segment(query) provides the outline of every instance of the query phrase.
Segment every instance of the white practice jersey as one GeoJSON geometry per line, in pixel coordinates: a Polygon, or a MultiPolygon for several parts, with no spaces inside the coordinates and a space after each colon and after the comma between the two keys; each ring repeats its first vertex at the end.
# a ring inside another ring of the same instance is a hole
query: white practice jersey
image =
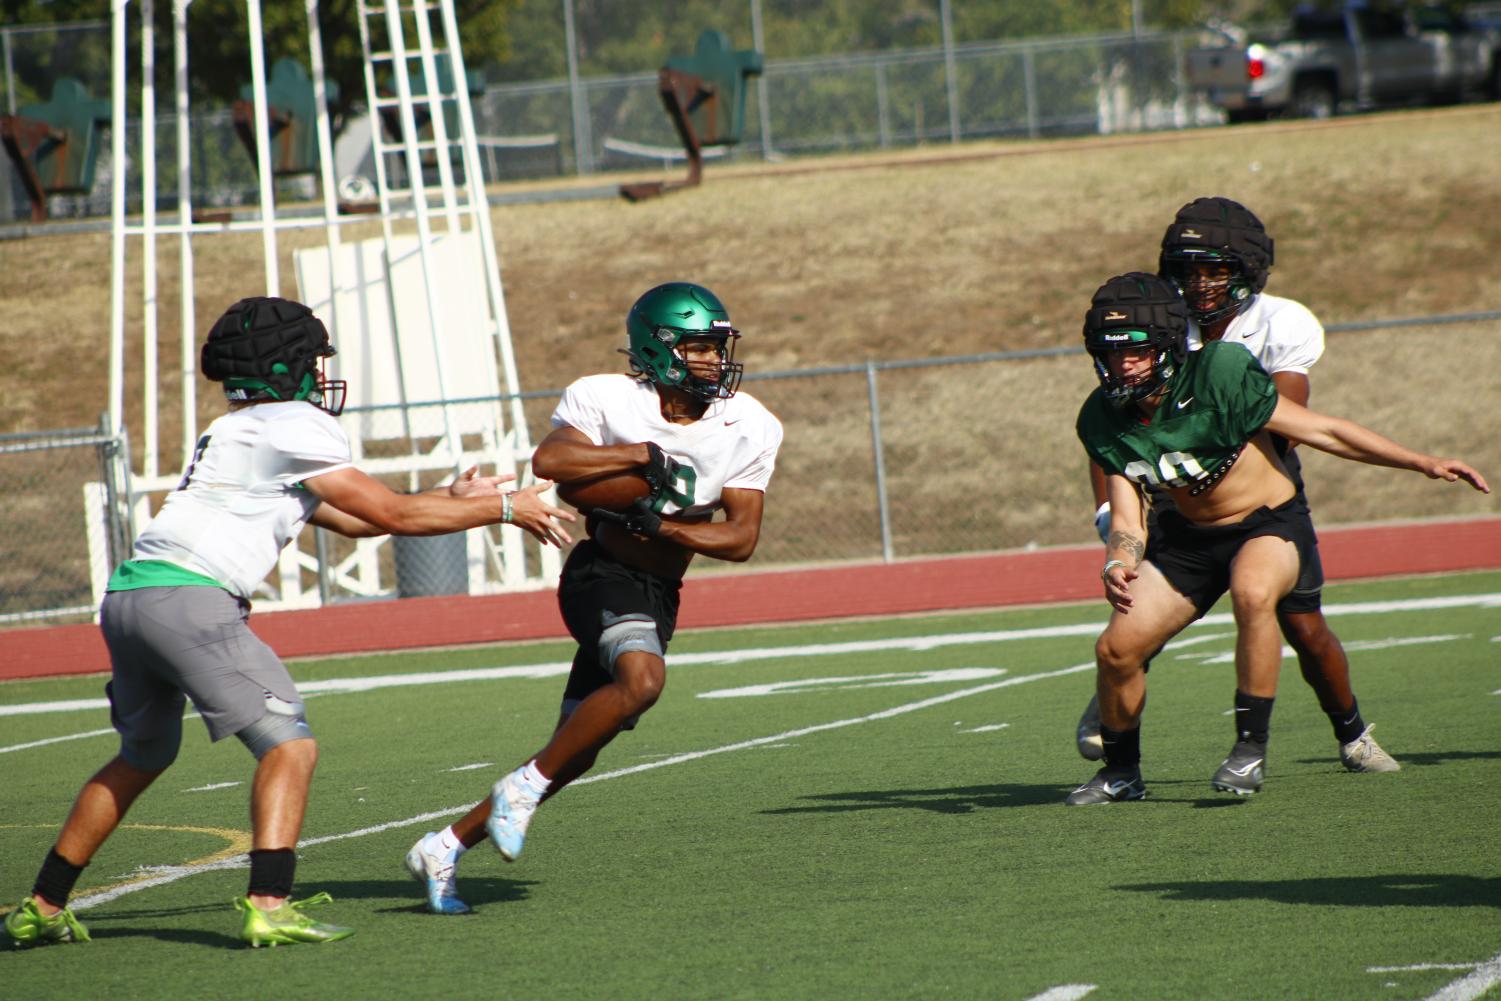
{"type": "MultiPolygon", "coordinates": [[[[1226,342],[1243,344],[1270,375],[1280,372],[1306,373],[1320,358],[1324,349],[1324,328],[1310,310],[1293,300],[1261,293],[1253,297],[1252,301],[1231,321],[1221,339],[1226,342]]],[[[1188,350],[1198,350],[1203,344],[1197,323],[1191,321],[1188,334],[1188,350]]]]}
{"type": "Polygon", "coordinates": [[[213,421],[199,439],[193,460],[182,481],[134,544],[132,559],[166,561],[218,581],[232,593],[247,600],[276,564],[281,551],[299,532],[321,501],[299,485],[303,480],[352,465],[349,441],[335,419],[308,402],[259,403],[227,414],[213,421]]]}
{"type": "Polygon", "coordinates": [[[758,401],[744,392],[711,403],[702,418],[688,425],[672,423],[661,415],[659,395],[653,385],[624,374],[605,374],[583,377],[568,386],[552,416],[553,428],[574,427],[597,445],[656,443],[666,454],[694,471],[677,482],[678,497],[670,499],[663,509],[665,513],[704,514],[720,508],[723,489],[766,490],[784,434],[780,421],[758,401]]]}

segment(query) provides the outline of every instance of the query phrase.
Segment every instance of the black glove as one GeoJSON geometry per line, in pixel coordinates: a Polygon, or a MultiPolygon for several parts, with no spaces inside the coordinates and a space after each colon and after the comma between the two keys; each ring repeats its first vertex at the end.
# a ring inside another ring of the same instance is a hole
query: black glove
{"type": "Polygon", "coordinates": [[[681,464],[669,456],[655,442],[647,442],[648,461],[637,468],[637,472],[645,479],[649,487],[648,500],[654,503],[676,480],[681,464]]]}
{"type": "Polygon", "coordinates": [[[598,508],[592,510],[589,516],[597,520],[618,525],[632,533],[649,537],[659,536],[663,522],[661,516],[654,511],[649,498],[639,498],[624,513],[598,508]]]}

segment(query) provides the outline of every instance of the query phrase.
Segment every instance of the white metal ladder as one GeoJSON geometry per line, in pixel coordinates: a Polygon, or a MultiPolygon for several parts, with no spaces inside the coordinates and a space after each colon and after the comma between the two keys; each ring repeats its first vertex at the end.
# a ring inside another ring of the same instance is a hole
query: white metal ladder
{"type": "MultiPolygon", "coordinates": [[[[525,419],[492,226],[485,191],[459,33],[452,0],[387,0],[383,4],[357,0],[378,195],[387,262],[396,261],[396,221],[413,220],[427,300],[427,308],[441,399],[450,400],[441,374],[447,370],[436,291],[442,285],[435,247],[444,234],[434,232],[434,215],[447,222],[444,231],[455,239],[471,236],[482,256],[491,328],[508,404],[495,406],[496,439],[485,443],[503,472],[527,463],[521,482],[530,482],[529,458],[532,450],[525,419]],[[389,140],[383,130],[382,109],[396,109],[400,136],[389,140]],[[421,139],[417,125],[417,108],[425,107],[431,138],[421,139]],[[399,156],[403,183],[394,183],[387,156],[399,156]],[[450,135],[449,107],[456,111],[459,135],[450,135]],[[414,94],[413,78],[423,81],[422,95],[414,94]],[[437,171],[437,184],[428,183],[429,165],[437,171]],[[440,60],[450,69],[446,82],[440,73],[440,60]],[[394,95],[380,86],[388,79],[394,95]],[[456,180],[455,159],[462,171],[456,180]]],[[[509,525],[501,530],[499,543],[487,532],[487,542],[504,586],[519,586],[527,580],[522,531],[509,525]]],[[[444,403],[443,416],[445,446],[455,458],[464,452],[450,404],[444,403]]],[[[544,580],[557,577],[558,551],[543,546],[539,573],[544,580]]]]}

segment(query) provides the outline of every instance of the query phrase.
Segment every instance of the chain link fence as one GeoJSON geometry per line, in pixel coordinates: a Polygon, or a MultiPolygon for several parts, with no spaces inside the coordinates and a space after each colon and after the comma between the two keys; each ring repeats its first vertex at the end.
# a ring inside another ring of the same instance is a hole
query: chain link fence
{"type": "MultiPolygon", "coordinates": [[[[909,558],[1094,541],[1086,458],[1073,433],[1077,409],[1096,383],[1081,348],[1068,348],[747,374],[742,388],[766,404],[784,423],[785,441],[769,491],[756,566],[909,558]]],[[[1331,338],[1361,332],[1358,342],[1344,341],[1317,366],[1315,407],[1352,418],[1432,454],[1458,455],[1494,478],[1501,469],[1501,440],[1472,415],[1500,407],[1501,311],[1417,320],[1330,325],[1331,338]]],[[[125,549],[131,526],[98,521],[111,510],[108,468],[128,465],[127,449],[104,433],[84,430],[0,437],[0,488],[9,501],[0,525],[6,547],[0,567],[0,626],[92,614],[95,585],[125,549]]],[[[465,543],[465,537],[409,540],[361,555],[352,541],[324,532],[306,532],[300,587],[324,602],[470,592],[477,561],[493,559],[486,546],[465,543]]],[[[481,430],[502,399],[346,409],[344,426],[357,445],[356,463],[397,490],[423,490],[445,481],[456,464],[431,458],[450,429],[458,435],[465,458],[493,471],[494,441],[481,430]]],[[[1498,513],[1498,501],[1467,489],[1306,451],[1303,462],[1319,524],[1498,513]]],[[[531,441],[545,437],[560,388],[528,392],[519,397],[531,441]]],[[[732,565],[702,558],[690,573],[715,573],[732,565]]],[[[538,547],[526,546],[526,571],[537,573],[538,547]]]]}
{"type": "Polygon", "coordinates": [[[118,503],[119,471],[128,469],[129,457],[124,441],[109,434],[101,420],[101,429],[69,429],[46,432],[0,435],[0,494],[7,498],[0,547],[0,627],[92,614],[97,605],[100,568],[110,568],[128,555],[133,532],[118,503]]]}

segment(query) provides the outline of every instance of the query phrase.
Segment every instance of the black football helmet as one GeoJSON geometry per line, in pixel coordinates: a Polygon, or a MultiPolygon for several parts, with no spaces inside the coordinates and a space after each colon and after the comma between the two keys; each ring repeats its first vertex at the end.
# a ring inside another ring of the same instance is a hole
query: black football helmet
{"type": "Polygon", "coordinates": [[[230,401],[305,400],[335,416],[342,412],[348,387],[344,380],[327,380],[323,371],[323,360],[336,353],[324,325],[306,305],[281,298],[259,296],[243,299],[228,308],[211,329],[200,353],[200,368],[206,378],[223,383],[226,396],[230,401]]]}
{"type": "Polygon", "coordinates": [[[1095,292],[1082,329],[1086,348],[1092,359],[1106,401],[1119,408],[1157,394],[1179,370],[1187,356],[1188,310],[1176,287],[1158,276],[1142,272],[1132,272],[1112,278],[1095,292]],[[1152,369],[1147,378],[1132,382],[1112,375],[1107,359],[1113,351],[1149,347],[1152,352],[1152,369]]]}
{"type": "Polygon", "coordinates": [[[1159,274],[1178,286],[1194,319],[1202,325],[1235,315],[1248,304],[1253,296],[1264,289],[1274,257],[1273,241],[1256,215],[1239,203],[1224,197],[1202,197],[1182,207],[1163,236],[1159,261],[1159,274]],[[1229,278],[1207,281],[1200,272],[1199,265],[1223,265],[1229,268],[1229,278]]]}

